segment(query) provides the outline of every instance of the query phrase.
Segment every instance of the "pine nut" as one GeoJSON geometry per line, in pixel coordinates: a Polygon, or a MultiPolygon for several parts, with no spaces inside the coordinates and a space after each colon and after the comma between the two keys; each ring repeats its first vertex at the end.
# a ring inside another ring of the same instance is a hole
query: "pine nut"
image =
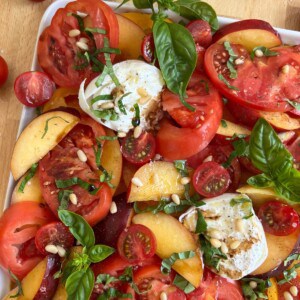
{"type": "Polygon", "coordinates": [[[164,292],[163,291],[160,295],[160,300],[167,300],[168,298],[166,293],[164,292]]]}
{"type": "Polygon", "coordinates": [[[254,53],[256,57],[263,57],[264,55],[263,51],[259,49],[257,49],[257,51],[256,49],[254,53]]]}
{"type": "Polygon", "coordinates": [[[81,49],[86,51],[90,49],[89,48],[87,44],[79,41],[77,42],[76,43],[77,47],[81,49]]]}
{"type": "Polygon", "coordinates": [[[138,187],[142,187],[143,185],[142,181],[137,177],[133,177],[131,180],[131,181],[134,185],[138,187]]]}
{"type": "Polygon", "coordinates": [[[81,42],[87,44],[89,41],[87,38],[83,37],[82,36],[79,40],[79,42],[81,42]]]}
{"type": "Polygon", "coordinates": [[[288,74],[290,69],[290,65],[284,65],[281,70],[282,73],[284,74],[288,74]]]}
{"type": "Polygon", "coordinates": [[[61,257],[65,257],[66,253],[66,250],[62,247],[58,245],[56,246],[58,251],[58,255],[61,257]]]}
{"type": "Polygon", "coordinates": [[[237,219],[236,222],[236,227],[239,232],[243,232],[244,230],[244,223],[243,219],[237,219]]]}
{"type": "Polygon", "coordinates": [[[126,134],[125,132],[118,132],[118,137],[123,138],[127,135],[126,134]]]}
{"type": "Polygon", "coordinates": [[[285,291],[283,295],[285,300],[293,300],[293,297],[289,292],[285,291]]]}
{"type": "Polygon", "coordinates": [[[211,238],[220,239],[218,240],[222,239],[222,234],[219,230],[215,229],[214,229],[210,231],[209,230],[209,235],[211,238]]]}
{"type": "Polygon", "coordinates": [[[291,286],[290,289],[290,293],[294,296],[296,297],[298,294],[298,288],[295,286],[291,286]]]}
{"type": "Polygon", "coordinates": [[[176,194],[172,194],[171,197],[172,201],[176,204],[179,205],[180,203],[180,197],[176,194]]]}
{"type": "Polygon", "coordinates": [[[69,200],[70,200],[72,204],[77,205],[78,201],[76,194],[73,193],[69,195],[69,200]]]}
{"type": "Polygon", "coordinates": [[[77,151],[77,155],[80,161],[85,162],[87,161],[87,157],[85,153],[80,149],[77,151]]]}
{"type": "Polygon", "coordinates": [[[210,155],[206,157],[203,161],[204,162],[208,162],[213,160],[213,159],[212,155],[210,155]]]}
{"type": "Polygon", "coordinates": [[[186,184],[190,183],[191,179],[190,177],[182,177],[180,181],[180,182],[182,185],[186,185],[186,184]]]}
{"type": "Polygon", "coordinates": [[[222,241],[221,250],[224,254],[227,254],[228,253],[228,249],[227,245],[223,242],[222,241]]]}
{"type": "Polygon", "coordinates": [[[116,201],[112,201],[110,208],[110,213],[113,214],[117,213],[117,206],[115,202],[116,201]]]}
{"type": "Polygon", "coordinates": [[[217,239],[213,238],[211,238],[210,241],[211,245],[216,248],[220,248],[222,244],[222,242],[217,239]]]}
{"type": "Polygon", "coordinates": [[[88,14],[83,12],[77,11],[77,15],[82,18],[84,18],[88,16],[88,14]]]}
{"type": "Polygon", "coordinates": [[[234,61],[235,65],[240,65],[244,64],[244,60],[240,58],[238,58],[234,61]]]}
{"type": "Polygon", "coordinates": [[[54,245],[52,244],[48,244],[47,246],[46,244],[45,250],[50,253],[55,254],[59,253],[58,252],[58,248],[54,245]]]}
{"type": "Polygon", "coordinates": [[[151,99],[151,97],[149,96],[145,97],[142,97],[138,99],[138,103],[142,105],[150,101],[151,99]]]}
{"type": "Polygon", "coordinates": [[[231,242],[230,246],[229,244],[230,249],[234,250],[238,248],[240,246],[241,242],[236,240],[236,241],[231,242]]]}
{"type": "Polygon", "coordinates": [[[75,37],[79,35],[80,35],[80,30],[76,29],[73,29],[69,31],[69,37],[75,37]]]}
{"type": "Polygon", "coordinates": [[[112,102],[107,102],[105,103],[104,103],[101,105],[100,106],[101,109],[110,109],[115,107],[114,103],[112,102]]]}
{"type": "Polygon", "coordinates": [[[253,281],[250,281],[249,284],[249,286],[253,289],[257,288],[257,282],[253,281]]]}
{"type": "Polygon", "coordinates": [[[140,126],[136,126],[133,133],[134,138],[138,138],[142,133],[142,128],[140,126]]]}
{"type": "Polygon", "coordinates": [[[137,89],[137,93],[142,97],[144,97],[148,96],[148,94],[146,90],[143,88],[141,87],[137,89]]]}
{"type": "Polygon", "coordinates": [[[159,160],[163,157],[159,154],[156,154],[154,157],[154,160],[159,160]]]}

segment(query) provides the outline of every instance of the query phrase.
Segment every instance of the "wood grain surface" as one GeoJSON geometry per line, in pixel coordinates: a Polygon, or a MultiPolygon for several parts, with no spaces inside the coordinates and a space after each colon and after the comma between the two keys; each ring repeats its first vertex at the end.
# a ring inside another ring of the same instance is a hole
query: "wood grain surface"
{"type": "MultiPolygon", "coordinates": [[[[30,69],[36,38],[39,22],[45,10],[52,1],[46,0],[44,2],[36,3],[29,0],[0,0],[0,53],[6,60],[9,66],[9,78],[7,82],[0,90],[0,198],[0,216],[3,207],[9,174],[10,159],[16,137],[22,107],[14,96],[13,85],[15,78],[21,73],[30,69]]],[[[300,0],[207,0],[207,2],[213,6],[219,15],[243,19],[252,18],[263,19],[271,23],[273,26],[296,30],[300,30],[300,0]]]]}

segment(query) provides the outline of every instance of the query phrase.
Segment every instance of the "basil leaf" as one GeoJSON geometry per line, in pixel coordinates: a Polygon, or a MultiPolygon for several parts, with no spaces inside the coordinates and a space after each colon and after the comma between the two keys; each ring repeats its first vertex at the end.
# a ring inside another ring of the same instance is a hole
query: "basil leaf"
{"type": "Polygon", "coordinates": [[[249,155],[249,145],[247,141],[243,138],[238,138],[238,139],[233,141],[232,144],[234,151],[231,152],[227,160],[227,161],[222,164],[224,168],[229,168],[233,160],[237,157],[248,157],[249,155]]]}
{"type": "Polygon", "coordinates": [[[95,238],[93,230],[89,224],[87,223],[83,217],[77,214],[70,211],[64,210],[58,210],[58,215],[61,221],[67,226],[68,226],[70,231],[77,240],[84,246],[88,248],[94,246],[95,242],[95,238]]]}
{"type": "Polygon", "coordinates": [[[253,176],[249,178],[248,177],[247,183],[252,186],[259,188],[265,188],[274,186],[274,182],[267,176],[264,174],[260,174],[253,176]]]}
{"type": "Polygon", "coordinates": [[[235,59],[239,58],[237,57],[239,56],[235,53],[230,44],[228,41],[225,41],[224,43],[224,47],[226,51],[227,51],[229,55],[229,59],[227,61],[227,67],[230,72],[230,78],[233,79],[237,78],[237,72],[235,68],[235,59]]]}
{"type": "Polygon", "coordinates": [[[284,261],[284,266],[288,266],[290,262],[296,260],[300,260],[300,253],[296,253],[289,255],[284,261]]]}
{"type": "Polygon", "coordinates": [[[73,273],[69,276],[67,280],[65,285],[67,294],[68,296],[67,300],[88,300],[90,297],[94,287],[94,282],[95,280],[93,271],[89,268],[86,270],[80,270],[73,273]]]}
{"type": "Polygon", "coordinates": [[[67,188],[75,185],[79,185],[82,188],[88,191],[90,194],[95,195],[99,190],[99,188],[96,188],[94,185],[87,182],[77,177],[74,177],[69,179],[63,180],[55,180],[56,187],[59,188],[67,188]]]}
{"type": "Polygon", "coordinates": [[[127,93],[121,96],[119,100],[118,98],[118,102],[117,100],[119,110],[124,114],[127,115],[127,113],[125,107],[123,103],[123,99],[129,95],[130,94],[132,93],[130,92],[127,93]]]}
{"type": "Polygon", "coordinates": [[[231,85],[225,77],[220,73],[219,75],[218,73],[218,78],[230,89],[237,91],[238,91],[240,90],[236,87],[231,85]]]}
{"type": "Polygon", "coordinates": [[[186,160],[175,160],[173,163],[176,169],[177,169],[181,176],[185,177],[189,175],[186,163],[186,160]]]}
{"type": "Polygon", "coordinates": [[[176,275],[173,281],[173,284],[183,291],[184,291],[184,293],[188,294],[195,290],[195,287],[189,282],[184,278],[181,276],[177,274],[176,275]]]}
{"type": "Polygon", "coordinates": [[[139,125],[140,123],[140,109],[138,104],[136,102],[133,107],[135,111],[135,116],[132,120],[132,125],[135,127],[139,125]]]}
{"type": "Polygon", "coordinates": [[[108,246],[104,245],[95,245],[90,248],[88,252],[89,258],[90,259],[92,263],[96,263],[102,261],[116,251],[112,248],[108,246]]]}
{"type": "Polygon", "coordinates": [[[250,54],[251,59],[253,60],[255,57],[255,51],[257,50],[261,50],[264,56],[270,57],[271,56],[277,56],[278,54],[278,52],[272,51],[269,49],[263,46],[257,46],[259,47],[255,47],[250,54]]]}
{"type": "Polygon", "coordinates": [[[86,27],[84,30],[84,31],[94,33],[105,34],[108,32],[104,29],[100,28],[92,28],[86,27]]]}
{"type": "Polygon", "coordinates": [[[59,191],[58,195],[58,199],[60,206],[59,204],[58,210],[60,210],[67,209],[69,205],[69,199],[70,195],[74,192],[71,190],[63,190],[59,191]]]}
{"type": "Polygon", "coordinates": [[[300,268],[300,263],[293,265],[293,267],[289,269],[287,269],[284,271],[283,272],[284,279],[283,279],[279,281],[278,282],[279,285],[286,283],[291,281],[291,280],[296,278],[298,274],[297,271],[298,268],[300,268]]]}
{"type": "Polygon", "coordinates": [[[285,100],[293,107],[297,110],[300,111],[300,103],[295,101],[292,101],[288,99],[285,100]]]}
{"type": "Polygon", "coordinates": [[[155,47],[157,56],[164,79],[169,90],[180,96],[181,103],[192,111],[195,111],[193,107],[185,101],[184,97],[186,96],[186,87],[195,68],[197,57],[195,45],[194,41],[189,31],[181,25],[174,23],[168,23],[161,20],[154,21],[153,32],[155,47]]]}
{"type": "Polygon", "coordinates": [[[201,233],[205,232],[207,229],[207,224],[201,212],[201,211],[198,210],[197,212],[198,214],[196,227],[195,232],[196,233],[200,234],[201,233]]]}
{"type": "MultiPolygon", "coordinates": [[[[54,119],[60,119],[67,123],[71,123],[70,122],[59,116],[54,116],[50,118],[46,120],[46,121],[43,134],[41,137],[41,139],[43,139],[47,133],[49,128],[49,122],[54,119]]],[[[54,125],[56,125],[55,123],[54,125]]]]}
{"type": "Polygon", "coordinates": [[[96,282],[94,283],[100,283],[104,285],[104,287],[108,286],[110,283],[114,282],[119,281],[119,279],[115,277],[108,274],[99,274],[96,279],[96,282]]]}
{"type": "Polygon", "coordinates": [[[99,140],[112,141],[117,140],[119,138],[116,136],[101,136],[98,138],[99,140]]]}
{"type": "Polygon", "coordinates": [[[227,128],[228,126],[226,120],[222,119],[221,120],[221,125],[223,128],[227,128]]]}
{"type": "Polygon", "coordinates": [[[113,96],[109,94],[104,94],[106,95],[99,95],[95,97],[92,100],[91,98],[90,105],[92,105],[97,102],[99,101],[108,100],[113,100],[113,96]]]}
{"type": "Polygon", "coordinates": [[[219,26],[219,25],[216,13],[214,9],[208,4],[204,2],[200,2],[199,0],[178,0],[176,3],[179,5],[180,9],[180,15],[190,20],[202,19],[208,22],[213,30],[214,31],[218,30],[219,26]]]}
{"type": "Polygon", "coordinates": [[[149,0],[133,0],[133,3],[136,8],[141,9],[152,8],[153,6],[153,1],[149,0]]]}
{"type": "Polygon", "coordinates": [[[33,178],[36,172],[38,167],[38,163],[34,163],[36,164],[33,164],[23,180],[22,181],[18,189],[18,192],[24,193],[24,191],[25,187],[29,180],[33,178]]]}
{"type": "Polygon", "coordinates": [[[268,297],[266,294],[267,289],[272,286],[270,279],[262,280],[264,279],[254,278],[244,278],[242,279],[241,279],[243,295],[247,298],[245,299],[255,300],[259,298],[264,299],[268,299],[268,297]],[[253,283],[253,281],[257,283],[257,286],[254,290],[250,285],[251,280],[253,283]]]}
{"type": "Polygon", "coordinates": [[[195,256],[195,252],[193,251],[183,251],[185,252],[174,253],[168,258],[163,259],[162,261],[161,268],[161,272],[166,275],[167,274],[169,274],[171,270],[171,268],[177,260],[182,260],[194,257],[195,256]]]}

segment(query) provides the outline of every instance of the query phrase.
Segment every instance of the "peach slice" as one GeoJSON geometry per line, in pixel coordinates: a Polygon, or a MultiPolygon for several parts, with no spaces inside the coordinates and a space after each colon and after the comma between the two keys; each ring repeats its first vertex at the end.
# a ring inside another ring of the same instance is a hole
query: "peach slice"
{"type": "Polygon", "coordinates": [[[235,134],[251,135],[251,131],[247,129],[247,128],[238,124],[225,120],[224,119],[225,125],[226,123],[225,127],[221,124],[218,129],[216,133],[224,136],[232,137],[235,134]]]}
{"type": "Polygon", "coordinates": [[[142,13],[138,12],[127,12],[120,14],[124,17],[125,17],[130,20],[136,24],[146,33],[152,32],[151,31],[151,29],[153,25],[153,21],[151,18],[151,14],[142,13]]]}
{"type": "Polygon", "coordinates": [[[276,278],[270,278],[271,284],[271,288],[270,286],[267,290],[267,296],[269,300],[276,300],[280,299],[278,297],[278,287],[276,278]]]}
{"type": "Polygon", "coordinates": [[[131,183],[129,196],[128,197],[128,202],[142,201],[146,201],[150,200],[159,201],[163,197],[168,197],[174,194],[183,195],[184,191],[184,186],[180,182],[181,176],[177,170],[174,166],[173,163],[161,161],[157,161],[146,164],[138,169],[136,173],[134,174],[134,178],[138,178],[142,182],[142,186],[138,186],[132,183],[131,183]]]}
{"type": "Polygon", "coordinates": [[[53,111],[41,115],[30,122],[19,137],[14,148],[11,161],[11,171],[15,180],[19,179],[31,166],[42,158],[60,142],[75,125],[79,122],[79,118],[71,114],[60,111],[53,111]]]}
{"type": "Polygon", "coordinates": [[[226,25],[218,30],[213,36],[213,43],[217,42],[221,44],[228,40],[231,43],[237,44],[241,44],[250,52],[256,47],[260,46],[264,46],[270,48],[278,46],[282,44],[281,38],[276,30],[268,23],[264,21],[255,19],[249,19],[245,20],[239,21],[226,25]]]}
{"type": "Polygon", "coordinates": [[[131,178],[132,179],[134,175],[137,171],[139,167],[130,163],[125,160],[124,159],[123,166],[123,170],[122,174],[124,182],[126,186],[126,187],[130,186],[131,182],[131,178]]]}
{"type": "Polygon", "coordinates": [[[156,254],[162,259],[170,257],[173,253],[177,253],[185,251],[195,251],[196,255],[192,258],[181,260],[177,260],[174,264],[172,268],[197,288],[200,285],[203,274],[203,264],[202,259],[199,253],[197,244],[194,239],[192,234],[175,218],[169,215],[162,213],[155,214],[151,213],[143,213],[134,216],[132,220],[133,224],[141,224],[149,228],[153,233],[156,238],[157,246],[156,254]]]}
{"type": "Polygon", "coordinates": [[[290,117],[288,114],[280,112],[264,112],[260,111],[260,116],[267,120],[270,124],[279,129],[288,130],[295,130],[300,128],[300,118],[298,119],[290,117]]]}

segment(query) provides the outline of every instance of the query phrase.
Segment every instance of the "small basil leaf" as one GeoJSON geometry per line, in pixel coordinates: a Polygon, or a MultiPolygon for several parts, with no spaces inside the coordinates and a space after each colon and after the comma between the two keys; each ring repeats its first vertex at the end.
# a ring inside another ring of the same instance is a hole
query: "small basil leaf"
{"type": "Polygon", "coordinates": [[[149,0],[133,0],[133,3],[136,8],[141,9],[152,8],[153,6],[153,1],[149,0]]]}
{"type": "Polygon", "coordinates": [[[195,233],[199,233],[198,234],[205,232],[207,229],[207,224],[200,210],[197,211],[198,215],[196,227],[195,233]]]}
{"type": "Polygon", "coordinates": [[[66,291],[68,296],[67,300],[87,300],[89,299],[94,287],[94,282],[95,280],[93,271],[89,268],[86,270],[80,270],[73,273],[69,276],[66,282],[66,291]]]}
{"type": "Polygon", "coordinates": [[[188,30],[181,25],[174,23],[168,23],[161,20],[154,21],[153,32],[154,40],[157,56],[164,79],[169,90],[180,96],[180,99],[185,106],[191,110],[195,109],[184,100],[187,85],[194,70],[195,69],[197,57],[195,44],[193,38],[188,30]]]}
{"type": "Polygon", "coordinates": [[[183,291],[184,291],[184,293],[188,294],[195,290],[195,287],[184,278],[181,276],[177,274],[176,273],[174,280],[173,279],[173,284],[183,291]]]}
{"type": "Polygon", "coordinates": [[[248,179],[247,182],[250,185],[259,188],[265,188],[274,186],[274,182],[267,176],[264,174],[259,174],[254,176],[253,176],[248,179]]]}
{"type": "Polygon", "coordinates": [[[102,245],[95,245],[90,248],[88,252],[89,258],[94,264],[103,260],[112,254],[115,250],[112,248],[108,246],[102,245]]]}
{"type": "Polygon", "coordinates": [[[174,253],[169,257],[162,260],[161,268],[161,272],[166,275],[170,273],[172,267],[177,260],[182,260],[194,257],[195,256],[195,252],[193,251],[183,251],[185,252],[174,253]]]}
{"type": "Polygon", "coordinates": [[[27,173],[25,177],[22,181],[18,189],[18,192],[24,193],[24,190],[26,185],[30,180],[31,179],[33,178],[36,172],[38,167],[38,163],[36,163],[32,165],[30,169],[27,173]]]}
{"type": "Polygon", "coordinates": [[[64,210],[58,210],[58,215],[61,221],[67,226],[68,226],[70,231],[77,240],[84,246],[88,248],[94,246],[95,242],[95,238],[94,233],[91,227],[85,220],[83,217],[77,214],[70,211],[64,210]]]}

